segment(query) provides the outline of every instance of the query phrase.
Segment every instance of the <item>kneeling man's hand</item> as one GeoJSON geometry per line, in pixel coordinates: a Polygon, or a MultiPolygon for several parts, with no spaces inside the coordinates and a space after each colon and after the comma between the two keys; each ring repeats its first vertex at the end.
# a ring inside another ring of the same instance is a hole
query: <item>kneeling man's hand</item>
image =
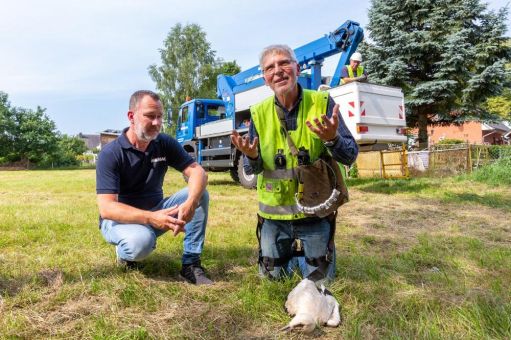
{"type": "Polygon", "coordinates": [[[173,230],[174,237],[181,232],[185,233],[184,227],[187,222],[181,219],[178,215],[180,211],[179,205],[178,207],[177,205],[166,209],[160,210],[153,212],[152,221],[151,225],[157,229],[166,230],[173,230]],[[177,218],[174,216],[178,216],[177,218]]]}

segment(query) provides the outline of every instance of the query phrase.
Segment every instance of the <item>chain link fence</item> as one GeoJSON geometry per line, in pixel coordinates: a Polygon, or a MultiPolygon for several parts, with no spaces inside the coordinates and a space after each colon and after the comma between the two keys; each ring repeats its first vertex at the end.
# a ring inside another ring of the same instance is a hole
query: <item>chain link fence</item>
{"type": "Polygon", "coordinates": [[[350,169],[350,177],[368,178],[401,177],[406,177],[409,171],[411,177],[443,177],[450,176],[462,173],[469,173],[475,169],[488,165],[495,161],[504,157],[511,158],[511,146],[503,145],[494,146],[484,145],[456,144],[436,144],[430,146],[429,150],[419,151],[409,151],[402,153],[394,151],[389,152],[385,152],[376,151],[359,153],[356,162],[350,169]]]}

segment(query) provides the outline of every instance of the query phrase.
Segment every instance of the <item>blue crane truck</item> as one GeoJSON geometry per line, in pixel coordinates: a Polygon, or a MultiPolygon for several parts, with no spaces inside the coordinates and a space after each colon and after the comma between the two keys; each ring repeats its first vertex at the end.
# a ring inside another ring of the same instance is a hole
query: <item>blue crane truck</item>
{"type": "MultiPolygon", "coordinates": [[[[363,39],[363,30],[357,22],[348,20],[334,31],[321,38],[294,50],[302,72],[297,80],[304,89],[316,89],[326,87],[331,96],[340,106],[340,112],[346,124],[354,136],[362,151],[384,149],[391,143],[401,143],[406,141],[405,128],[404,104],[402,91],[398,88],[367,83],[353,82],[339,86],[342,67],[349,63],[349,59],[363,39]],[[324,59],[339,53],[342,54],[332,77],[322,77],[321,70],[324,59]]],[[[243,154],[232,145],[230,138],[233,128],[241,135],[247,134],[250,120],[250,106],[255,104],[273,95],[272,90],[264,84],[260,66],[256,66],[232,76],[222,75],[217,76],[217,99],[192,99],[181,105],[178,115],[176,130],[176,139],[193,158],[207,171],[230,171],[231,177],[245,188],[255,188],[257,176],[245,174],[243,167],[243,154]]]]}

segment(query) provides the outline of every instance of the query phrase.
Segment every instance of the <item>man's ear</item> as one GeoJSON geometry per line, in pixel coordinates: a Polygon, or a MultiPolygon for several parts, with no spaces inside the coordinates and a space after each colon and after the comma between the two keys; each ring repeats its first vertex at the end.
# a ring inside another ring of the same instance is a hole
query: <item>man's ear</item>
{"type": "Polygon", "coordinates": [[[301,72],[301,68],[299,63],[297,62],[296,61],[296,66],[297,76],[299,76],[301,72]]]}
{"type": "Polygon", "coordinates": [[[127,112],[127,116],[130,122],[133,123],[134,123],[134,112],[130,110],[130,111],[127,112]]]}

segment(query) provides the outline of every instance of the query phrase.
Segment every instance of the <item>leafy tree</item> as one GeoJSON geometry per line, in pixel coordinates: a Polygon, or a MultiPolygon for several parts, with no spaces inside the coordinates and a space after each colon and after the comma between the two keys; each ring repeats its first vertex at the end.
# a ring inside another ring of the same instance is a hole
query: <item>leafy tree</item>
{"type": "Polygon", "coordinates": [[[459,123],[469,119],[492,120],[499,118],[491,114],[481,105],[490,97],[500,95],[504,87],[509,86],[508,79],[509,72],[504,68],[511,58],[511,48],[504,44],[508,8],[487,12],[487,4],[481,4],[479,0],[371,0],[372,6],[369,12],[369,29],[371,42],[362,44],[360,50],[365,56],[365,64],[372,82],[402,87],[404,93],[408,127],[418,127],[420,148],[427,145],[427,125],[459,123]]]}
{"type": "Polygon", "coordinates": [[[221,62],[221,64],[218,74],[230,75],[234,75],[241,72],[241,69],[239,65],[238,66],[235,60],[231,62],[221,62]]]}
{"type": "Polygon", "coordinates": [[[55,156],[56,159],[59,166],[68,166],[79,165],[79,161],[77,156],[81,155],[88,149],[85,143],[82,139],[75,137],[70,137],[65,134],[60,138],[58,144],[58,148],[59,152],[55,156]]]}
{"type": "Polygon", "coordinates": [[[184,25],[177,23],[170,31],[164,43],[164,48],[159,49],[162,65],[158,66],[154,64],[149,66],[149,74],[160,93],[165,110],[171,108],[174,114],[174,123],[181,104],[185,102],[187,96],[194,98],[216,98],[216,76],[224,71],[233,72],[223,74],[235,74],[241,70],[235,61],[224,63],[222,59],[215,59],[216,52],[211,49],[211,45],[206,39],[206,34],[198,24],[190,24],[184,25]]]}
{"type": "Polygon", "coordinates": [[[505,120],[511,120],[511,91],[508,89],[504,89],[502,96],[498,96],[489,98],[486,104],[487,109],[492,113],[501,117],[505,120]]]}
{"type": "Polygon", "coordinates": [[[16,107],[11,107],[7,94],[0,92],[0,134],[1,138],[0,157],[5,157],[11,162],[23,160],[27,162],[27,168],[30,162],[37,163],[43,159],[44,155],[55,153],[57,146],[58,134],[55,123],[46,116],[45,109],[38,107],[36,111],[28,109],[16,107]]]}

